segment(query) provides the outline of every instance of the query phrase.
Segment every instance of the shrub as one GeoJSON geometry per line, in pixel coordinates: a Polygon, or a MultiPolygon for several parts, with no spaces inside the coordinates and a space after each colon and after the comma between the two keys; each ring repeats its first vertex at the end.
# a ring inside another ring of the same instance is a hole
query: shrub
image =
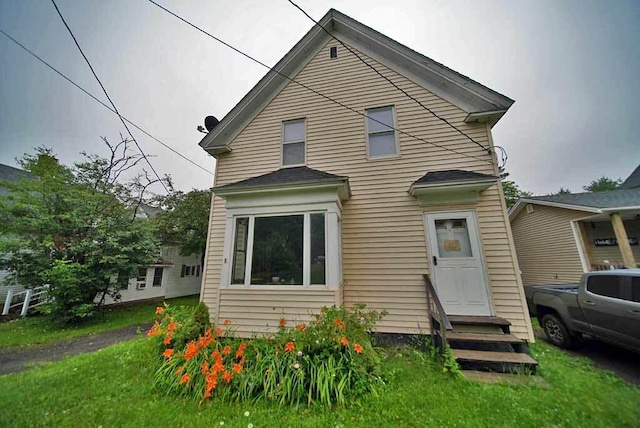
{"type": "Polygon", "coordinates": [[[190,314],[165,306],[157,309],[160,317],[148,334],[157,338],[161,350],[155,377],[155,386],[162,391],[197,398],[204,400],[215,395],[231,401],[265,399],[284,404],[294,404],[319,402],[325,405],[344,404],[347,399],[368,393],[375,393],[378,385],[382,384],[380,356],[371,343],[368,333],[383,314],[368,310],[362,305],[349,310],[342,308],[324,308],[307,324],[298,323],[291,325],[282,318],[277,333],[248,340],[234,337],[232,325],[227,319],[221,328],[200,324],[201,331],[195,338],[193,325],[202,309],[190,314]]]}

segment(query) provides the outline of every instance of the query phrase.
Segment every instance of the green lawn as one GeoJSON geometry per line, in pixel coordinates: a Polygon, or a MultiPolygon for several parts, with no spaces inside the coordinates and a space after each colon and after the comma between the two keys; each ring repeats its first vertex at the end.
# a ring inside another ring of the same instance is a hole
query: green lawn
{"type": "MultiPolygon", "coordinates": [[[[16,346],[27,346],[38,345],[66,339],[70,339],[90,334],[123,327],[143,324],[153,320],[155,309],[161,302],[146,302],[142,303],[105,308],[104,313],[99,315],[93,320],[85,324],[69,327],[62,329],[52,325],[43,317],[29,317],[15,320],[8,322],[0,323],[0,348],[16,346]]],[[[199,296],[189,296],[167,300],[171,305],[197,305],[199,296]]]]}
{"type": "Polygon", "coordinates": [[[319,406],[294,408],[277,406],[264,402],[230,404],[214,400],[200,405],[196,401],[163,395],[152,390],[150,363],[152,342],[144,338],[34,369],[28,372],[0,377],[0,415],[7,426],[44,426],[103,427],[122,426],[149,427],[164,426],[215,427],[224,422],[225,427],[304,426],[317,427],[352,426],[356,427],[401,426],[520,427],[615,427],[636,426],[640,417],[640,388],[631,386],[610,374],[597,369],[585,358],[572,357],[544,343],[532,345],[533,356],[542,364],[539,373],[551,387],[515,385],[490,385],[454,379],[435,367],[417,351],[407,348],[388,350],[389,357],[385,362],[385,367],[390,376],[388,387],[379,397],[368,397],[347,407],[330,410],[319,406]]]}

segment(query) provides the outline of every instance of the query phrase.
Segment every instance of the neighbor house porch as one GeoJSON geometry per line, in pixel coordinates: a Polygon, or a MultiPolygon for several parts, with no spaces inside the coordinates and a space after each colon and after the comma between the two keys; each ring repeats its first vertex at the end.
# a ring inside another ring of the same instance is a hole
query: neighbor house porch
{"type": "Polygon", "coordinates": [[[640,267],[640,248],[639,244],[640,230],[640,210],[622,211],[596,215],[573,222],[576,240],[579,249],[584,271],[590,271],[640,267]]]}

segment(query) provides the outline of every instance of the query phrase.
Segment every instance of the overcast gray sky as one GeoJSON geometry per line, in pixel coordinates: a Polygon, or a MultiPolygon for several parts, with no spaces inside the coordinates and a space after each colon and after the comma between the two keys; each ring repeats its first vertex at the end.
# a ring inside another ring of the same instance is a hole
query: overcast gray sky
{"type": "MultiPolygon", "coordinates": [[[[640,1],[375,1],[323,1],[299,0],[299,4],[318,20],[331,6],[417,51],[516,100],[512,108],[494,128],[494,142],[505,147],[509,155],[507,169],[521,188],[541,195],[564,187],[574,191],[598,176],[626,177],[640,161],[640,1]]],[[[196,145],[203,135],[195,129],[209,113],[221,119],[267,71],[263,68],[182,23],[145,0],[58,0],[58,5],[122,114],[138,125],[211,171],[216,161],[196,145]]],[[[115,141],[124,130],[118,118],[0,35],[0,163],[16,166],[15,158],[41,144],[53,148],[65,164],[79,159],[79,151],[104,153],[101,135],[115,141]]],[[[272,66],[311,28],[312,23],[285,0],[196,1],[156,0],[182,16],[272,66]]],[[[106,101],[49,0],[0,0],[0,27],[98,97],[106,101]]],[[[179,190],[210,187],[213,178],[132,128],[144,151],[157,156],[151,160],[159,172],[171,174],[179,190]]]]}

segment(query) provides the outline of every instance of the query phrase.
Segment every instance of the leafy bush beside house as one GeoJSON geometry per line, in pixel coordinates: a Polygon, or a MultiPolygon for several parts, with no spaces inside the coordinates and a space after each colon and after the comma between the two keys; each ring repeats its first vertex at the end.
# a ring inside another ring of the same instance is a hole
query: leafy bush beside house
{"type": "Polygon", "coordinates": [[[151,224],[135,217],[135,210],[142,200],[149,185],[156,181],[140,176],[131,182],[123,183],[119,181],[119,176],[136,162],[137,157],[128,153],[128,140],[112,145],[104,139],[112,154],[110,159],[85,154],[86,160],[69,167],[62,165],[49,149],[41,148],[31,155],[25,155],[18,163],[36,178],[12,183],[2,183],[9,193],[0,196],[0,220],[4,226],[0,231],[0,269],[8,269],[10,279],[32,287],[48,284],[53,301],[43,309],[48,312],[54,322],[62,324],[77,322],[90,318],[95,312],[94,299],[97,293],[118,294],[119,281],[112,281],[114,277],[124,281],[136,276],[139,265],[153,263],[158,247],[151,224]]]}

